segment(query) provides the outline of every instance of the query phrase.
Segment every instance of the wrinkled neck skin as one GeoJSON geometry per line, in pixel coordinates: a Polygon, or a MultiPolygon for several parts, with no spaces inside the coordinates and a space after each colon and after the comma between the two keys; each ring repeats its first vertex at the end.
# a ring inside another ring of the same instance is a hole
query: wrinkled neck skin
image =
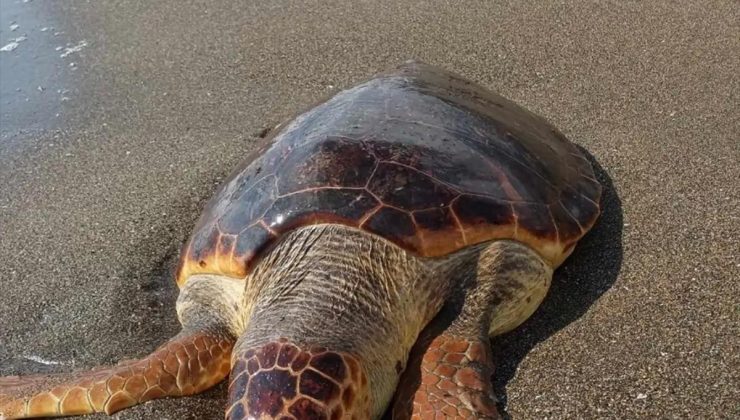
{"type": "Polygon", "coordinates": [[[447,294],[449,264],[415,257],[382,239],[354,229],[336,225],[317,225],[296,230],[288,235],[260,261],[247,280],[242,325],[246,326],[234,350],[234,367],[231,374],[230,401],[227,418],[276,417],[283,414],[294,415],[323,409],[328,418],[356,415],[360,418],[380,418],[392,397],[400,375],[406,365],[409,352],[421,330],[439,310],[447,294]],[[318,379],[332,378],[333,383],[321,388],[313,372],[306,374],[303,365],[322,374],[318,379]],[[308,394],[310,402],[297,401],[308,394]],[[275,392],[282,394],[282,402],[275,398],[275,392]],[[272,390],[256,389],[267,385],[272,390]]]}

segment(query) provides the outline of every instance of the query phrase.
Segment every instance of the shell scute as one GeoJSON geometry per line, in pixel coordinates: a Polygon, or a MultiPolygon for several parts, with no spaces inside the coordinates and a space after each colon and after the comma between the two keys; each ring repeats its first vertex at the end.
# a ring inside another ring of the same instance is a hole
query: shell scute
{"type": "Polygon", "coordinates": [[[538,237],[548,238],[554,241],[558,240],[557,226],[554,224],[552,215],[548,204],[530,203],[512,203],[512,207],[517,219],[517,223],[521,226],[525,226],[528,231],[538,237]]]}
{"type": "Polygon", "coordinates": [[[450,203],[458,194],[434,178],[424,174],[411,167],[390,162],[381,162],[368,184],[368,190],[377,196],[382,203],[401,208],[410,211],[444,206],[450,203]]]}
{"type": "Polygon", "coordinates": [[[245,258],[255,251],[254,243],[265,244],[276,236],[262,223],[256,223],[247,227],[239,233],[234,250],[234,255],[245,258]]]}
{"type": "Polygon", "coordinates": [[[419,240],[416,234],[416,227],[410,214],[395,208],[387,207],[382,207],[370,217],[362,226],[362,228],[387,238],[389,240],[409,246],[417,247],[419,240]]]}
{"type": "Polygon", "coordinates": [[[528,245],[557,267],[598,218],[601,188],[586,157],[563,134],[540,117],[482,87],[439,69],[419,63],[407,63],[394,71],[380,75],[340,93],[277,128],[252,152],[243,166],[230,178],[207,206],[183,252],[177,274],[180,286],[194,273],[219,274],[235,278],[244,278],[263,251],[289,230],[315,223],[337,223],[352,226],[378,235],[417,255],[429,257],[443,256],[467,246],[495,239],[515,239],[528,245]]]}
{"type": "Polygon", "coordinates": [[[493,225],[508,225],[516,222],[511,203],[484,196],[462,195],[457,199],[453,205],[453,209],[462,224],[473,227],[493,225]]]}
{"type": "Polygon", "coordinates": [[[364,144],[345,138],[332,137],[311,147],[289,155],[281,166],[278,189],[282,194],[310,188],[333,187],[341,187],[350,188],[363,187],[367,182],[377,163],[376,159],[364,144]]]}
{"type": "Polygon", "coordinates": [[[577,237],[582,233],[582,229],[576,218],[570,215],[560,201],[557,201],[550,205],[549,209],[552,216],[552,220],[557,221],[557,228],[560,238],[564,238],[564,239],[577,237]]]}
{"type": "Polygon", "coordinates": [[[424,231],[446,231],[455,226],[456,223],[455,218],[449,206],[442,206],[437,208],[432,208],[415,211],[412,214],[416,227],[424,231]]]}
{"type": "Polygon", "coordinates": [[[245,228],[244,221],[249,220],[255,221],[260,219],[270,207],[277,197],[276,177],[273,175],[263,177],[255,182],[252,187],[238,194],[234,194],[233,200],[240,202],[240,206],[229,206],[223,211],[223,215],[219,218],[218,227],[222,232],[233,234],[238,234],[245,228]]]}
{"type": "Polygon", "coordinates": [[[366,190],[319,188],[306,190],[280,197],[267,212],[263,219],[267,226],[279,232],[283,232],[304,224],[329,223],[333,222],[340,223],[353,223],[379,204],[366,190]]]}
{"type": "MultiPolygon", "coordinates": [[[[578,190],[571,187],[562,189],[559,201],[569,214],[583,226],[582,220],[589,220],[596,217],[599,212],[599,206],[589,195],[582,190],[578,190]]],[[[589,187],[589,182],[581,184],[589,187]]]]}

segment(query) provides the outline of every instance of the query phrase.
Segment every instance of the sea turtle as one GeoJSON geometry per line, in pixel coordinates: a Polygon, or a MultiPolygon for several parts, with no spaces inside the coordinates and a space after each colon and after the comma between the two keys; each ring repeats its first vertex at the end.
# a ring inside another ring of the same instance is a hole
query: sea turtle
{"type": "Polygon", "coordinates": [[[542,118],[489,91],[452,73],[418,62],[410,62],[337,94],[274,130],[211,200],[182,252],[176,277],[180,292],[176,309],[183,331],[146,358],[84,373],[0,378],[0,411],[7,419],[115,411],[150,399],[199,393],[230,376],[226,419],[376,419],[386,415],[393,418],[496,418],[489,337],[512,329],[529,317],[544,298],[554,272],[598,218],[601,188],[586,157],[560,132],[542,118]],[[412,347],[418,351],[417,366],[409,365],[412,347]],[[433,331],[419,347],[423,331],[433,331]]]}

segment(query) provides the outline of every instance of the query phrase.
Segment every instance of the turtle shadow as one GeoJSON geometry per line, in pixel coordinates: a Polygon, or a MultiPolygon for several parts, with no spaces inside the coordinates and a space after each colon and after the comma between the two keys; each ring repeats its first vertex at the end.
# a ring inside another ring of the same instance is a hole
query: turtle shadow
{"type": "Polygon", "coordinates": [[[493,339],[493,347],[496,370],[494,377],[494,391],[498,400],[498,407],[505,419],[512,419],[506,411],[508,400],[506,386],[514,376],[520,363],[534,347],[585,314],[591,306],[613,285],[619,274],[623,258],[622,240],[623,220],[621,201],[609,175],[590,153],[579,147],[592,165],[596,176],[603,188],[601,201],[602,213],[594,228],[582,239],[571,256],[555,273],[549,293],[537,311],[524,323],[513,331],[493,339]]]}

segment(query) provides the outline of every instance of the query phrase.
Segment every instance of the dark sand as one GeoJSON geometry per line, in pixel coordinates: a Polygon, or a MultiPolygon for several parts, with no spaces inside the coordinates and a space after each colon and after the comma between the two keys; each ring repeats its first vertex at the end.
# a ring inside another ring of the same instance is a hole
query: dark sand
{"type": "MultiPolygon", "coordinates": [[[[178,250],[212,191],[251,148],[256,135],[335,88],[344,87],[409,58],[421,59],[463,74],[547,117],[593,156],[606,189],[604,217],[556,277],[552,292],[539,312],[523,328],[496,341],[499,376],[496,385],[504,406],[513,419],[618,418],[738,418],[740,414],[740,242],[740,7],[736,1],[558,2],[478,1],[463,7],[454,2],[309,1],[300,6],[286,6],[287,2],[189,1],[0,1],[0,41],[28,33],[14,52],[2,52],[0,116],[0,375],[91,367],[145,354],[178,330],[172,272],[178,250]],[[62,59],[55,46],[75,46],[85,39],[88,45],[62,59]],[[39,31],[49,25],[64,34],[39,31]],[[9,33],[13,19],[21,28],[9,33]],[[38,358],[61,364],[45,366],[38,358]]],[[[221,419],[225,393],[223,386],[198,397],[152,402],[117,414],[120,419],[221,419]]]]}

